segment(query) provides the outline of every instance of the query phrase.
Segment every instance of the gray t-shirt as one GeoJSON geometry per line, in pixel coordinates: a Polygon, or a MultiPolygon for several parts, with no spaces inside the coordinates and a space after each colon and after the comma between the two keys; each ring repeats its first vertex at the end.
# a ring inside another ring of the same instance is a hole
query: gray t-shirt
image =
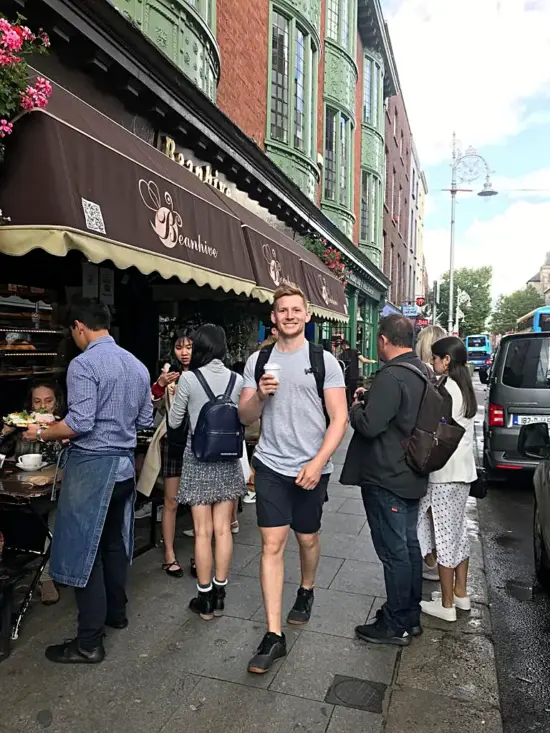
{"type": "MultiPolygon", "coordinates": [[[[268,361],[278,364],[281,368],[279,389],[275,395],[267,399],[262,414],[260,439],[255,454],[259,461],[272,470],[287,476],[297,476],[302,468],[316,456],[322,444],[326,431],[326,422],[314,375],[308,372],[311,367],[309,355],[309,345],[307,341],[302,347],[293,352],[282,352],[275,346],[268,361]]],[[[344,376],[338,362],[329,352],[324,351],[325,373],[324,389],[344,388],[344,376]]],[[[259,352],[255,352],[248,360],[245,368],[243,388],[256,389],[255,368],[259,352]]],[[[322,473],[332,473],[333,465],[329,462],[322,473]]]]}

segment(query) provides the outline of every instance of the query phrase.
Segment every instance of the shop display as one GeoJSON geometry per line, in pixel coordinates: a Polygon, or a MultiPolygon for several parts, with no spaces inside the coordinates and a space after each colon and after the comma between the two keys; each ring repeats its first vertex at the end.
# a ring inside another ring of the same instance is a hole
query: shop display
{"type": "Polygon", "coordinates": [[[43,289],[17,285],[0,285],[0,378],[16,376],[38,376],[55,375],[62,371],[57,358],[60,343],[63,337],[63,329],[57,328],[53,318],[53,307],[46,301],[52,296],[43,289]]]}

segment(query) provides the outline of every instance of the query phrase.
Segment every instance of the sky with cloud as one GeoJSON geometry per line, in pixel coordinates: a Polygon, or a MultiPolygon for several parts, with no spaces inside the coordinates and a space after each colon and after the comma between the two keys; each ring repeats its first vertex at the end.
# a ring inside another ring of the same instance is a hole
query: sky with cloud
{"type": "MultiPolygon", "coordinates": [[[[430,280],[437,278],[449,267],[450,194],[441,190],[450,186],[452,137],[455,130],[463,150],[472,145],[486,158],[493,173],[493,183],[500,195],[489,199],[480,198],[474,194],[458,194],[455,266],[477,266],[492,264],[494,271],[493,296],[522,287],[538,270],[550,248],[550,57],[550,0],[381,0],[389,27],[406,107],[421,162],[427,176],[429,191],[425,222],[425,250],[430,280]]],[[[463,187],[481,189],[482,179],[463,187]]]]}

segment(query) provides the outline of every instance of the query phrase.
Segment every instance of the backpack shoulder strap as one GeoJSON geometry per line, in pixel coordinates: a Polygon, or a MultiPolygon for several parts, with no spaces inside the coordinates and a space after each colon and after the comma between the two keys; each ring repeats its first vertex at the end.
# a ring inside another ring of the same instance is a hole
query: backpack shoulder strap
{"type": "Polygon", "coordinates": [[[210,401],[215,401],[216,397],[212,391],[205,378],[199,369],[195,369],[193,373],[210,401]]]}
{"type": "Polygon", "coordinates": [[[417,367],[412,364],[398,362],[398,363],[388,365],[383,369],[387,369],[395,367],[403,368],[408,370],[414,373],[422,379],[425,383],[429,383],[427,376],[420,371],[417,367]]]}
{"type": "Polygon", "coordinates": [[[324,387],[326,372],[324,358],[324,350],[322,346],[309,341],[309,354],[311,367],[315,378],[318,394],[324,406],[324,387]]]}
{"type": "Polygon", "coordinates": [[[230,398],[236,383],[236,374],[233,372],[231,372],[230,377],[228,384],[224,393],[224,397],[226,398],[230,398]]]}
{"type": "Polygon", "coordinates": [[[268,362],[274,347],[273,345],[262,348],[259,352],[256,362],[254,375],[256,383],[258,384],[263,374],[264,367],[268,362]]]}

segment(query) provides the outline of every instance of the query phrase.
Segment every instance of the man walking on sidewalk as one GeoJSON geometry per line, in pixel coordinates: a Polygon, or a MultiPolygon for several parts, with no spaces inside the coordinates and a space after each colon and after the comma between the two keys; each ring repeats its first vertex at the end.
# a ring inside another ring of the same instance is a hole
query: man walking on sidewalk
{"type": "Polygon", "coordinates": [[[282,601],[284,577],[284,552],[290,528],[294,530],[300,547],[301,582],[296,601],[286,620],[291,624],[302,625],[309,621],[312,609],[314,581],[320,555],[319,530],[332,466],[331,457],[341,441],[347,426],[348,414],[342,370],[333,356],[305,339],[305,325],[310,319],[304,294],[295,286],[285,285],[275,291],[272,320],[278,331],[278,340],[268,353],[263,350],[252,355],[246,365],[240,403],[240,417],[246,426],[262,418],[260,439],[254,459],[257,517],[262,536],[261,581],[267,620],[267,632],[248,668],[249,672],[260,674],[267,672],[276,660],[286,656],[286,640],[282,630],[282,601]]]}
{"type": "Polygon", "coordinates": [[[390,315],[380,321],[377,344],[379,356],[385,364],[374,380],[366,399],[352,408],[350,419],[355,432],[349,447],[341,477],[341,484],[361,486],[363,500],[376,552],[384,567],[387,601],[377,615],[376,622],[356,627],[356,635],[362,640],[376,644],[409,645],[412,636],[422,633],[420,622],[420,604],[422,593],[422,560],[417,534],[417,525],[419,501],[427,492],[427,478],[413,471],[407,463],[402,441],[411,435],[415,426],[424,390],[424,381],[410,369],[399,366],[405,364],[414,366],[428,376],[427,368],[413,353],[413,324],[402,315],[390,315]]]}

